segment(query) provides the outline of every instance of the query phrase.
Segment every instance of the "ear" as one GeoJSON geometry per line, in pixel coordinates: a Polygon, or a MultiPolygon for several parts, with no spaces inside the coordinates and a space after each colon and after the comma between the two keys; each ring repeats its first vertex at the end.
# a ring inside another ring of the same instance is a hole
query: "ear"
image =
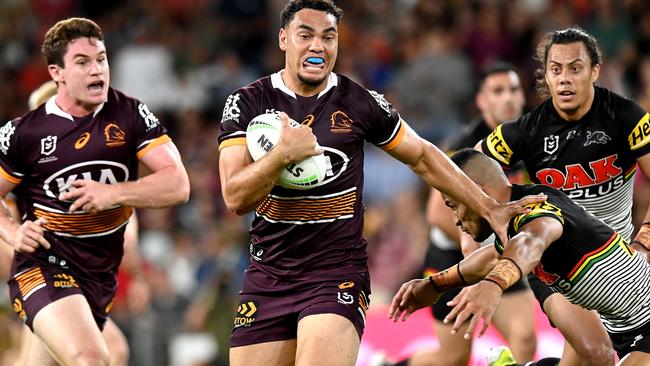
{"type": "Polygon", "coordinates": [[[485,109],[486,109],[486,102],[484,97],[481,92],[480,92],[476,94],[475,99],[475,103],[476,105],[479,109],[481,111],[485,109]]]}
{"type": "Polygon", "coordinates": [[[284,28],[281,28],[279,32],[279,46],[282,51],[286,51],[287,49],[287,34],[284,28]]]}
{"type": "Polygon", "coordinates": [[[599,78],[600,66],[599,64],[596,64],[592,69],[591,71],[592,83],[595,83],[598,79],[599,78]]]}
{"type": "Polygon", "coordinates": [[[63,69],[58,65],[54,64],[52,65],[48,65],[48,71],[52,79],[53,80],[58,83],[64,81],[64,79],[62,71],[63,69]]]}

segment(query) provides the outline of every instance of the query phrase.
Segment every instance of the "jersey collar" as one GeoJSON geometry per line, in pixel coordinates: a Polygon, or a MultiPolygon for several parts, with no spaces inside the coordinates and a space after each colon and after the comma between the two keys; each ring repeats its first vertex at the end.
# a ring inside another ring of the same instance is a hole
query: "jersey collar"
{"type": "MultiPolygon", "coordinates": [[[[74,119],[69,113],[65,112],[55,103],[56,95],[49,98],[45,105],[45,110],[47,114],[54,114],[63,118],[65,118],[71,121],[74,121],[74,119]]],[[[105,102],[102,102],[96,109],[93,113],[94,118],[103,108],[105,102]]]]}
{"type": "MultiPolygon", "coordinates": [[[[283,70],[281,70],[271,75],[271,82],[273,87],[280,90],[286,94],[297,100],[296,94],[288,88],[282,79],[281,74],[283,70]]],[[[338,76],[332,72],[328,78],[326,87],[318,94],[317,98],[319,98],[323,95],[327,93],[330,89],[338,85],[338,76]]]]}

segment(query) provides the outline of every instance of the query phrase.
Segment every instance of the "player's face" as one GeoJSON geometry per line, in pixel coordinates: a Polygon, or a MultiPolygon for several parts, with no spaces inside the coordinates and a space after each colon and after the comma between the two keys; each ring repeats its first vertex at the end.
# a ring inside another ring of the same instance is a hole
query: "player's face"
{"type": "Polygon", "coordinates": [[[338,50],[338,29],[335,17],[325,12],[312,9],[303,9],[296,13],[286,29],[281,29],[279,37],[280,47],[286,54],[285,68],[291,81],[311,87],[318,87],[324,85],[335,64],[338,50]]]}
{"type": "Polygon", "coordinates": [[[571,121],[577,120],[586,114],[590,109],[594,94],[594,85],[599,75],[599,64],[592,67],[591,60],[585,46],[581,41],[567,44],[555,44],[551,46],[548,54],[545,75],[552,99],[555,108],[562,118],[571,121]]]}
{"type": "Polygon", "coordinates": [[[525,99],[523,91],[518,75],[513,71],[497,73],[490,75],[485,79],[482,87],[477,97],[477,104],[487,122],[495,125],[490,127],[496,128],[498,124],[518,118],[521,114],[525,103],[525,99]]]}
{"type": "Polygon", "coordinates": [[[104,42],[94,38],[81,37],[69,42],[64,59],[64,68],[57,65],[49,65],[49,70],[52,77],[59,85],[59,93],[65,98],[70,98],[74,105],[80,105],[89,110],[107,100],[108,88],[110,79],[109,74],[109,67],[104,42]]]}
{"type": "Polygon", "coordinates": [[[442,196],[446,205],[453,210],[456,220],[456,225],[460,227],[462,231],[470,235],[476,242],[481,242],[488,238],[493,232],[488,222],[475,212],[469,209],[464,205],[443,194],[442,196]]]}

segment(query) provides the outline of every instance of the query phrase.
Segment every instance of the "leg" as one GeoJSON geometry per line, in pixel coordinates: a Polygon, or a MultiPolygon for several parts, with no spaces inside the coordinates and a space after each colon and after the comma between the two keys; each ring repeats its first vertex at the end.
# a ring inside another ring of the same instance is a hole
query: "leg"
{"type": "Polygon", "coordinates": [[[511,292],[506,292],[502,298],[501,302],[493,319],[493,323],[507,341],[514,356],[518,362],[524,363],[532,360],[534,356],[536,348],[536,340],[533,305],[534,298],[531,292],[527,288],[511,292]]]}
{"type": "Polygon", "coordinates": [[[432,350],[425,350],[414,354],[410,359],[408,363],[409,366],[467,366],[471,355],[472,341],[462,338],[469,323],[465,324],[455,335],[451,334],[452,325],[443,323],[442,321],[435,319],[434,328],[439,341],[439,345],[438,349],[432,350]]]}
{"type": "Polygon", "coordinates": [[[114,322],[109,318],[106,323],[102,334],[107,344],[110,356],[110,366],[127,366],[129,358],[129,346],[124,335],[114,322]]]}
{"type": "Polygon", "coordinates": [[[56,361],[47,347],[40,339],[27,328],[26,328],[28,332],[26,337],[22,339],[28,339],[27,344],[27,348],[24,349],[25,353],[25,357],[21,366],[56,366],[60,363],[56,361]]]}
{"type": "Polygon", "coordinates": [[[343,316],[329,313],[325,314],[308,315],[301,319],[298,324],[298,335],[296,351],[296,366],[325,366],[327,365],[354,366],[356,361],[360,343],[360,339],[356,329],[352,322],[343,316]]]}
{"type": "Polygon", "coordinates": [[[260,365],[279,366],[290,366],[294,364],[296,349],[296,339],[267,342],[230,348],[230,366],[260,365]]]}
{"type": "Polygon", "coordinates": [[[45,306],[36,314],[33,324],[34,332],[50,350],[55,358],[65,365],[78,365],[109,366],[108,348],[94,319],[87,301],[83,295],[76,294],[61,298],[45,306]]]}
{"type": "Polygon", "coordinates": [[[612,365],[614,361],[615,357],[611,342],[599,318],[595,312],[589,311],[572,304],[563,296],[557,293],[551,295],[544,301],[543,306],[544,310],[549,318],[571,345],[581,361],[583,365],[612,365]]]}

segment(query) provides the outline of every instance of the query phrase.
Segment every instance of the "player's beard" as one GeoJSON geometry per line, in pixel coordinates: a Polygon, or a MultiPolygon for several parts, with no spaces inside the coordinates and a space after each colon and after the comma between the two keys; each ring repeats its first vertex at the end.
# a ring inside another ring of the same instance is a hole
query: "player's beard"
{"type": "Polygon", "coordinates": [[[314,79],[308,78],[298,73],[298,78],[302,83],[312,87],[316,87],[322,84],[326,78],[327,74],[321,78],[317,79],[314,79]]]}

